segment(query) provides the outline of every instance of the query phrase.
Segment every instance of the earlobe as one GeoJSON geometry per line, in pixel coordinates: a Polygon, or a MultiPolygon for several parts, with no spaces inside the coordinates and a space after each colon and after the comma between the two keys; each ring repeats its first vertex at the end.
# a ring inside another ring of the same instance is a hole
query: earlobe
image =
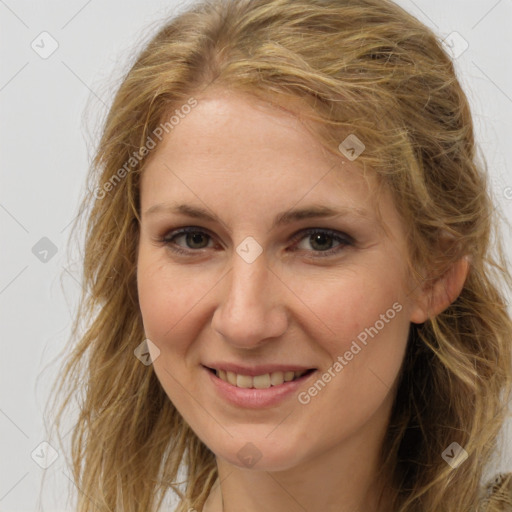
{"type": "Polygon", "coordinates": [[[410,322],[419,324],[423,323],[430,318],[437,316],[445,310],[457,299],[461,292],[468,275],[470,267],[470,260],[469,256],[465,256],[452,264],[448,270],[442,275],[434,280],[430,280],[424,284],[416,295],[415,305],[412,310],[410,322]]]}

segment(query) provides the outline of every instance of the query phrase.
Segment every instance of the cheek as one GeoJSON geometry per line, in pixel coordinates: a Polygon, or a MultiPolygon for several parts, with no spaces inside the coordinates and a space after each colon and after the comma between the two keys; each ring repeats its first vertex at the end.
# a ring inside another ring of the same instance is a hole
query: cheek
{"type": "Polygon", "coordinates": [[[323,437],[331,442],[333,437],[342,438],[355,432],[380,410],[390,405],[390,394],[400,370],[407,344],[409,325],[404,293],[398,286],[398,277],[369,272],[359,272],[348,276],[310,296],[311,300],[308,304],[330,330],[322,329],[323,335],[309,333],[330,358],[319,374],[318,380],[302,391],[298,401],[305,406],[304,411],[311,417],[321,416],[325,419],[323,437]],[[337,425],[335,430],[331,425],[337,425]]]}
{"type": "MultiPolygon", "coordinates": [[[[373,272],[368,268],[336,276],[328,282],[323,282],[321,286],[312,287],[304,296],[309,298],[305,302],[317,319],[316,323],[320,326],[325,347],[332,356],[342,354],[351,347],[353,341],[358,339],[362,343],[375,337],[384,338],[395,338],[397,335],[407,333],[408,325],[405,310],[405,294],[399,286],[401,276],[386,274],[380,270],[373,272]]],[[[320,330],[315,336],[318,338],[320,330]]]]}
{"type": "Polygon", "coordinates": [[[159,258],[141,249],[137,270],[137,282],[139,302],[146,336],[160,346],[164,341],[173,335],[180,323],[186,319],[187,314],[191,312],[201,297],[201,291],[196,283],[192,280],[186,279],[180,272],[175,272],[164,262],[159,258]]]}
{"type": "Polygon", "coordinates": [[[153,341],[159,340],[164,329],[167,316],[165,312],[176,311],[170,307],[169,300],[170,296],[166,292],[168,287],[161,280],[161,272],[157,264],[153,263],[149,259],[142,256],[139,259],[137,270],[137,284],[139,303],[143,321],[146,336],[153,341]]]}
{"type": "Polygon", "coordinates": [[[330,361],[319,378],[329,381],[324,392],[322,383],[306,390],[301,403],[309,401],[314,402],[319,411],[329,408],[329,404],[336,403],[343,397],[343,407],[333,408],[330,413],[338,419],[349,414],[352,418],[346,428],[354,428],[359,423],[364,423],[380,406],[392,388],[400,369],[406,349],[410,324],[407,314],[407,297],[400,285],[402,277],[399,271],[400,267],[388,267],[388,272],[381,271],[381,264],[340,275],[311,294],[308,304],[327,328],[322,329],[322,334],[309,333],[329,356],[330,361]]]}
{"type": "Polygon", "coordinates": [[[146,337],[155,343],[165,357],[159,359],[154,367],[165,362],[169,366],[177,367],[179,360],[189,366],[197,355],[194,341],[200,338],[201,330],[205,328],[215,310],[207,305],[209,297],[222,276],[214,272],[200,272],[192,267],[171,265],[164,254],[141,249],[137,271],[137,282],[140,308],[146,337]]]}

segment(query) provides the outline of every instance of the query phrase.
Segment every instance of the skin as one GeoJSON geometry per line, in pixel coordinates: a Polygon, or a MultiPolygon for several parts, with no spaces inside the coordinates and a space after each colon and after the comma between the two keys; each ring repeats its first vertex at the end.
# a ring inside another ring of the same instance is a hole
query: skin
{"type": "Polygon", "coordinates": [[[459,293],[466,271],[462,264],[439,281],[439,298],[411,281],[406,264],[406,240],[402,224],[388,191],[379,195],[382,226],[377,219],[374,178],[364,181],[356,162],[326,152],[296,116],[243,94],[211,89],[197,97],[198,105],[168,134],[153,152],[141,179],[141,221],[137,268],[139,301],[146,335],[160,350],[153,367],[167,395],[200,439],[215,453],[221,484],[215,487],[204,511],[253,512],[264,510],[344,512],[388,510],[386,500],[377,505],[378,493],[388,482],[376,479],[379,451],[386,430],[411,322],[420,323],[447,306],[459,293]],[[303,392],[347,350],[358,335],[377,321],[397,302],[402,308],[308,404],[300,404],[295,393],[274,407],[251,409],[231,405],[218,395],[201,363],[217,360],[246,364],[291,363],[319,369],[316,378],[303,385],[303,392]],[[279,212],[314,204],[348,208],[351,212],[328,219],[305,219],[271,230],[272,221],[279,212]],[[163,211],[147,215],[150,206],[175,201],[205,208],[219,216],[222,222],[206,221],[163,211]],[[189,251],[189,255],[177,255],[160,239],[183,226],[194,226],[204,234],[192,241],[184,235],[174,239],[174,245],[189,251]],[[330,237],[317,243],[309,234],[293,236],[308,228],[329,229],[349,234],[355,242],[344,244],[330,237]],[[250,264],[236,253],[236,249],[248,235],[254,238],[264,251],[250,264]],[[246,467],[236,455],[250,441],[262,456],[254,466],[246,467]],[[323,248],[339,248],[337,253],[321,258],[323,248]]]}

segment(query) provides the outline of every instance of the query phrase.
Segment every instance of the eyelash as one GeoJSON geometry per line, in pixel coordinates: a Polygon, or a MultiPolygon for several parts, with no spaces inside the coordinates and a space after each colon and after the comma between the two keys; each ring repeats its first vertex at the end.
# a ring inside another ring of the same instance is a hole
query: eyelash
{"type": "MultiPolygon", "coordinates": [[[[349,235],[328,229],[316,228],[311,228],[301,231],[292,237],[292,242],[300,241],[308,236],[318,233],[327,235],[339,243],[339,245],[331,249],[324,251],[311,251],[318,254],[312,258],[326,257],[334,255],[342,250],[346,246],[350,246],[354,245],[354,240],[349,235]]],[[[159,242],[167,246],[172,251],[181,255],[188,255],[201,251],[207,248],[199,249],[184,249],[174,244],[173,240],[183,235],[191,233],[200,233],[212,238],[208,232],[198,227],[186,227],[170,232],[164,237],[160,238],[159,242]]],[[[294,251],[301,249],[292,249],[294,251]]]]}

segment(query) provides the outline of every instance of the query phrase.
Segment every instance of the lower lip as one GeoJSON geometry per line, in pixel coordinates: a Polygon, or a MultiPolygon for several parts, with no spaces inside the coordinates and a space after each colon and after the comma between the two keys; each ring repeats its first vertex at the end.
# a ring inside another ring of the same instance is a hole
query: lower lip
{"type": "Polygon", "coordinates": [[[232,385],[216,376],[216,375],[205,367],[202,368],[208,373],[210,379],[220,396],[229,402],[239,407],[252,408],[261,408],[273,406],[278,404],[286,398],[296,393],[303,384],[316,374],[316,370],[295,380],[283,383],[283,384],[264,389],[248,388],[240,388],[232,385]]]}

